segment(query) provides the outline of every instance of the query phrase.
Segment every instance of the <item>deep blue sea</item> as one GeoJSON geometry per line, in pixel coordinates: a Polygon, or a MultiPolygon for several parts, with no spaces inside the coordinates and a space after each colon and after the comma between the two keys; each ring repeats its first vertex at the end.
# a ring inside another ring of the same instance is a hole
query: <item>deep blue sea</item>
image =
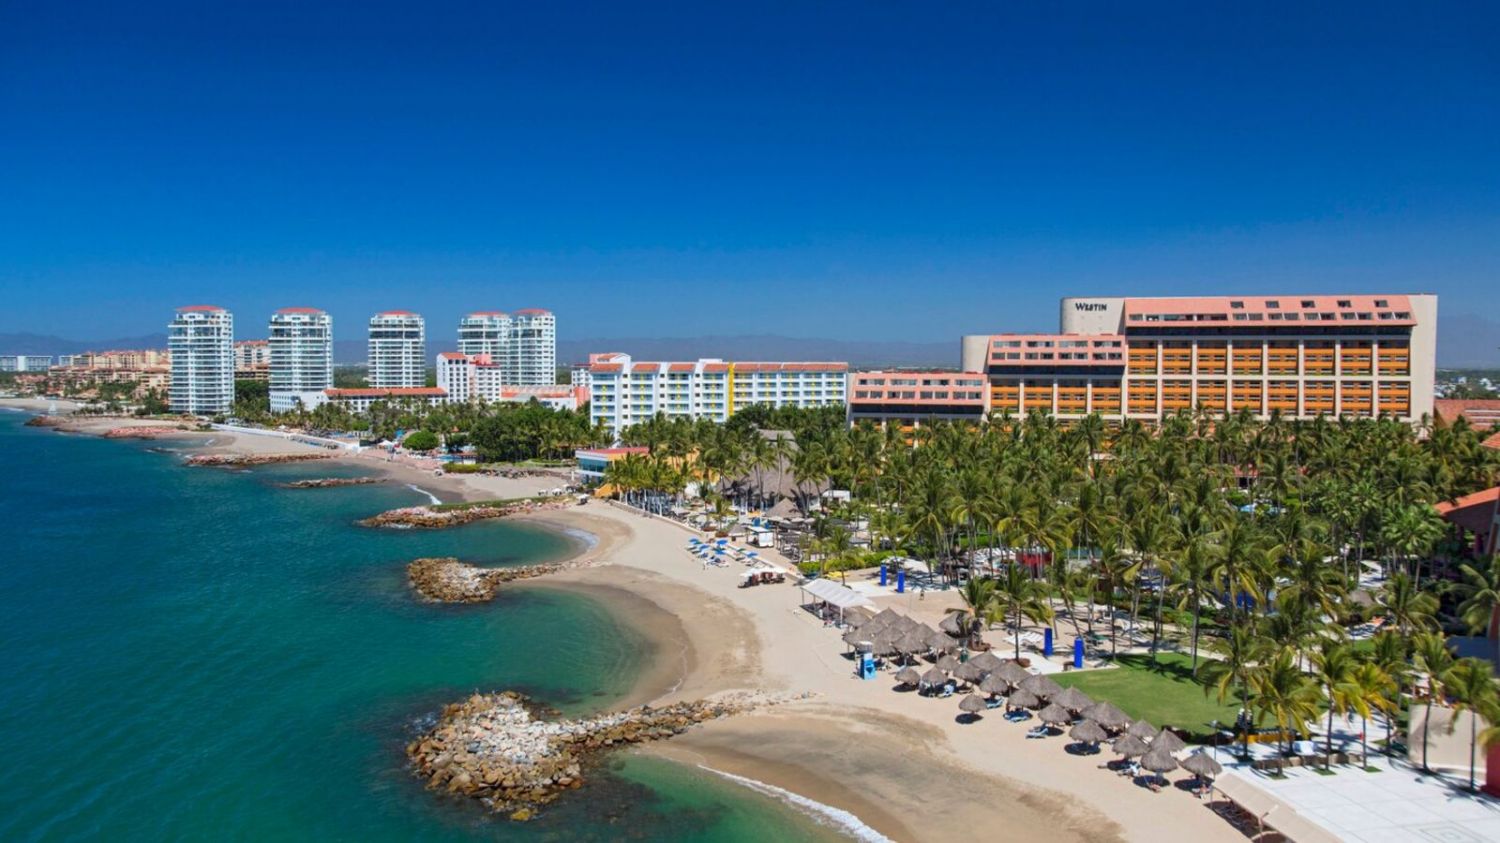
{"type": "Polygon", "coordinates": [[[472,690],[518,689],[574,715],[608,707],[627,690],[650,653],[645,641],[592,599],[548,590],[525,590],[483,606],[451,607],[418,603],[405,585],[404,564],[415,556],[449,555],[491,564],[527,564],[566,552],[569,538],[532,527],[495,521],[446,531],[397,531],[360,528],[353,521],[386,508],[420,502],[423,495],[395,484],[308,490],[281,489],[284,480],[358,470],[304,465],[241,471],[185,468],[175,442],[110,441],[21,426],[27,415],[0,410],[0,746],[0,840],[669,840],[748,841],[827,839],[830,831],[781,803],[710,775],[649,758],[622,759],[527,825],[509,823],[460,800],[427,792],[410,773],[402,749],[424,719],[472,690]]]}

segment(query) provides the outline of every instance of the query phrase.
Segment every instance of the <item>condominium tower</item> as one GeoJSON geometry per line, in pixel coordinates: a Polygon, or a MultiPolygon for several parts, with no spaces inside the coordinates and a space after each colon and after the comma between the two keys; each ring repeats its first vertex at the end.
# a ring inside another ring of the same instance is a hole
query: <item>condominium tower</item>
{"type": "Polygon", "coordinates": [[[423,318],[415,313],[397,310],[379,313],[372,317],[369,324],[368,353],[368,379],[370,387],[376,389],[422,387],[425,383],[425,326],[423,318]]]}
{"type": "Polygon", "coordinates": [[[486,355],[495,361],[504,362],[509,345],[511,326],[510,314],[499,311],[481,311],[468,314],[460,319],[458,331],[458,353],[470,356],[486,355]]]}
{"type": "Polygon", "coordinates": [[[509,343],[505,363],[509,383],[517,385],[551,385],[557,382],[556,359],[556,320],[552,312],[542,309],[522,309],[515,312],[511,318],[509,343]]]}
{"type": "Polygon", "coordinates": [[[1247,410],[1260,418],[1274,414],[1298,419],[1389,416],[1412,423],[1433,412],[1437,303],[1433,295],[1254,295],[1186,298],[1063,298],[1059,334],[1000,334],[963,337],[961,352],[963,375],[983,375],[987,387],[979,397],[966,387],[960,400],[952,390],[930,389],[927,403],[912,402],[889,383],[897,373],[865,373],[854,380],[849,404],[851,417],[916,422],[923,418],[973,416],[976,400],[983,412],[1022,415],[1037,411],[1067,419],[1097,413],[1109,420],[1156,420],[1181,410],[1198,409],[1219,415],[1247,410]]]}
{"type": "Polygon", "coordinates": [[[840,362],[761,362],[737,363],[714,359],[701,359],[695,362],[635,362],[626,354],[593,354],[589,371],[590,421],[603,424],[617,435],[626,427],[643,422],[660,413],[669,418],[707,419],[725,422],[739,409],[754,405],[814,407],[842,404],[845,399],[848,364],[840,362]]]}
{"type": "Polygon", "coordinates": [[[271,411],[284,412],[294,409],[299,403],[307,407],[315,406],[316,396],[333,385],[332,324],[330,315],[317,308],[293,307],[278,310],[271,316],[267,343],[269,351],[269,394],[271,411]]]}
{"type": "Polygon", "coordinates": [[[207,415],[227,412],[233,402],[235,357],[233,343],[233,318],[229,311],[217,306],[195,305],[178,309],[169,327],[168,343],[171,361],[171,380],[169,390],[169,404],[173,412],[207,415]]]}

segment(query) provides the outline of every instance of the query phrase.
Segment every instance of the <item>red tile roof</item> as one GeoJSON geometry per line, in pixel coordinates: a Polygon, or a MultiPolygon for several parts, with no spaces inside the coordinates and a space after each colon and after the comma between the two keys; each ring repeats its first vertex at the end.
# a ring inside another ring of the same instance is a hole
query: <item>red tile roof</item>
{"type": "Polygon", "coordinates": [[[695,363],[672,363],[668,365],[668,372],[692,372],[695,368],[695,363]]]}
{"type": "Polygon", "coordinates": [[[448,393],[443,389],[438,387],[403,387],[401,388],[337,388],[324,390],[324,394],[331,398],[372,398],[414,396],[444,396],[448,393]]]}
{"type": "Polygon", "coordinates": [[[280,314],[324,314],[323,310],[317,308],[307,307],[288,307],[279,309],[276,312],[280,314]]]}
{"type": "Polygon", "coordinates": [[[532,308],[528,308],[515,311],[516,315],[551,315],[550,311],[544,309],[532,308]]]}
{"type": "Polygon", "coordinates": [[[212,305],[190,305],[177,308],[178,312],[223,312],[224,308],[212,305]]]}
{"type": "Polygon", "coordinates": [[[1434,414],[1443,420],[1450,423],[1461,417],[1467,418],[1471,424],[1481,424],[1486,425],[1500,421],[1500,399],[1435,399],[1434,404],[1434,414]]]}
{"type": "Polygon", "coordinates": [[[467,359],[467,355],[456,352],[441,352],[439,355],[440,358],[454,360],[463,360],[467,359]]]}
{"type": "Polygon", "coordinates": [[[1481,443],[1486,447],[1500,449],[1500,433],[1496,433],[1481,443]]]}
{"type": "Polygon", "coordinates": [[[656,371],[660,364],[653,362],[634,362],[631,368],[632,372],[647,372],[656,371]]]}
{"type": "Polygon", "coordinates": [[[416,316],[419,315],[411,311],[401,310],[390,310],[377,313],[376,317],[391,316],[416,316]]]}
{"type": "Polygon", "coordinates": [[[598,373],[602,374],[613,373],[620,373],[623,369],[623,364],[617,363],[595,363],[590,365],[589,369],[591,373],[598,373]]]}
{"type": "Polygon", "coordinates": [[[1467,495],[1451,502],[1446,501],[1437,503],[1434,508],[1445,520],[1463,527],[1471,532],[1485,535],[1491,529],[1500,501],[1500,487],[1494,487],[1483,491],[1467,495]]]}
{"type": "Polygon", "coordinates": [[[471,317],[485,317],[508,316],[508,313],[501,311],[478,311],[467,314],[471,317]]]}

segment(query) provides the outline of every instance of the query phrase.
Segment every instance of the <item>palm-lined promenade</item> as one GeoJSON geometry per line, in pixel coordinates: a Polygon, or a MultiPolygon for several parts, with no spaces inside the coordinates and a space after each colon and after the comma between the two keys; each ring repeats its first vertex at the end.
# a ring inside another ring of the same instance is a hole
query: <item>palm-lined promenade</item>
{"type": "Polygon", "coordinates": [[[688,484],[710,479],[709,511],[768,503],[765,489],[779,486],[812,512],[807,537],[796,549],[805,573],[844,576],[898,555],[924,560],[931,575],[924,587],[957,584],[952,593],[925,603],[961,606],[986,642],[1007,657],[1022,655],[1021,639],[1047,629],[1086,641],[1088,662],[1114,668],[1064,675],[1060,681],[1096,692],[1141,716],[1206,741],[1222,729],[1259,768],[1304,765],[1359,776],[1382,755],[1409,756],[1418,768],[1442,765],[1457,789],[1478,786],[1497,711],[1492,666],[1486,658],[1459,658],[1443,631],[1484,632],[1496,608],[1500,579],[1494,557],[1469,558],[1465,540],[1438,517],[1433,505],[1495,484],[1498,459],[1464,423],[1422,431],[1393,421],[1310,422],[1174,416],[1157,431],[1133,424],[1111,430],[1093,417],[1067,429],[1042,416],[975,427],[937,425],[915,431],[844,426],[815,413],[790,418],[796,439],[762,437],[747,429],[654,422],[626,431],[625,441],[649,446],[651,453],[618,460],[605,478],[632,502],[668,509],[688,484]],[[851,492],[846,503],[818,493],[831,487],[851,492]]]}

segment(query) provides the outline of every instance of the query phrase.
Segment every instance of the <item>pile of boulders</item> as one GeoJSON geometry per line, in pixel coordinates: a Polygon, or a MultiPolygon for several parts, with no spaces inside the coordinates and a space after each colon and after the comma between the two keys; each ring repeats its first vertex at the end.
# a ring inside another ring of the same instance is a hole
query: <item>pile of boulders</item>
{"type": "Polygon", "coordinates": [[[694,724],[745,711],[776,700],[757,694],[726,695],[715,699],[677,703],[657,708],[646,706],[579,720],[545,720],[521,694],[506,692],[477,695],[446,707],[432,730],[406,747],[417,774],[428,782],[428,787],[475,798],[495,811],[507,812],[514,821],[532,819],[537,808],[556,799],[562,792],[582,786],[590,759],[604,750],[679,735],[694,724]]]}
{"type": "Polygon", "coordinates": [[[289,463],[328,459],[332,458],[333,454],[313,453],[279,454],[205,454],[195,455],[187,459],[186,465],[197,467],[242,467],[289,463]]]}
{"type": "Polygon", "coordinates": [[[164,436],[173,436],[186,432],[190,432],[191,428],[184,425],[177,426],[145,426],[112,428],[103,434],[103,438],[112,439],[154,439],[164,436]]]}
{"type": "Polygon", "coordinates": [[[322,478],[298,480],[283,484],[285,488],[303,489],[314,488],[325,488],[360,485],[375,484],[383,481],[378,477],[350,477],[348,478],[322,478]]]}
{"type": "Polygon", "coordinates": [[[62,427],[68,423],[68,419],[64,416],[46,415],[39,415],[32,417],[25,422],[25,426],[40,427],[62,427]]]}
{"type": "Polygon", "coordinates": [[[478,521],[543,510],[563,508],[571,504],[571,500],[565,496],[538,501],[530,499],[511,501],[481,502],[467,505],[438,506],[426,505],[401,508],[387,511],[358,522],[361,526],[378,527],[421,528],[442,528],[462,525],[478,521]]]}
{"type": "Polygon", "coordinates": [[[412,561],[407,567],[409,583],[424,598],[438,602],[468,603],[492,600],[503,583],[554,573],[573,566],[565,562],[498,568],[481,567],[467,564],[451,557],[438,558],[423,558],[412,561]]]}

